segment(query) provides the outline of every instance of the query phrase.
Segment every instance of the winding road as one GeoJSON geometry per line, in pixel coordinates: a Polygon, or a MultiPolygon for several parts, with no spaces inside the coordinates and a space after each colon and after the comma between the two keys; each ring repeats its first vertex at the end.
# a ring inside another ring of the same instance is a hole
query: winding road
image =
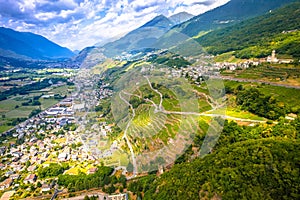
{"type": "Polygon", "coordinates": [[[130,108],[131,109],[133,114],[132,113],[132,117],[127,124],[125,129],[124,132],[123,138],[125,139],[130,150],[131,155],[133,164],[133,174],[132,176],[127,178],[127,179],[131,179],[135,177],[136,177],[137,171],[137,165],[135,155],[131,144],[129,140],[127,135],[128,129],[130,126],[135,116],[135,111],[132,105],[123,97],[122,96],[120,91],[119,95],[120,99],[124,101],[130,108]]]}

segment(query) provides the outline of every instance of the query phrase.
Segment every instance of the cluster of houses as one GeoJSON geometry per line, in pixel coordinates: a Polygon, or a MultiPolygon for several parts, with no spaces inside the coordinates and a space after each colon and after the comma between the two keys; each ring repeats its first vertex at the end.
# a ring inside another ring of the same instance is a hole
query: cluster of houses
{"type": "MultiPolygon", "coordinates": [[[[0,184],[0,190],[15,189],[19,187],[20,180],[25,184],[35,184],[42,181],[41,192],[46,192],[51,190],[55,186],[52,184],[48,184],[39,178],[36,172],[39,166],[47,167],[52,162],[64,162],[69,161],[81,163],[87,161],[92,161],[96,164],[99,164],[99,156],[95,156],[91,150],[88,142],[82,140],[83,136],[80,131],[65,131],[64,126],[76,123],[76,112],[84,112],[89,102],[75,103],[74,98],[76,94],[63,100],[54,106],[23,122],[12,129],[2,134],[3,137],[15,137],[17,141],[22,140],[21,144],[15,142],[3,141],[3,144],[10,144],[0,146],[0,154],[2,157],[2,161],[0,164],[0,170],[5,171],[5,179],[0,184]]],[[[89,136],[97,135],[101,138],[107,137],[107,134],[112,131],[112,125],[103,122],[93,126],[89,136]]],[[[109,89],[107,84],[103,84],[94,94],[97,98],[95,102],[112,95],[112,91],[109,89]]],[[[113,142],[111,146],[108,150],[101,152],[102,157],[111,156],[118,147],[116,142],[113,142]]],[[[93,167],[88,170],[87,174],[92,174],[96,172],[97,168],[93,167]]],[[[82,95],[91,95],[87,92],[82,95]]]]}
{"type": "MultiPolygon", "coordinates": [[[[6,171],[5,175],[7,178],[0,183],[0,190],[5,190],[12,187],[16,188],[20,187],[18,183],[13,184],[15,180],[19,180],[22,176],[24,184],[35,184],[38,179],[36,172],[37,169],[40,165],[47,166],[49,162],[59,162],[72,161],[80,163],[89,160],[94,161],[97,165],[97,158],[88,152],[85,145],[80,146],[76,146],[76,148],[71,148],[69,144],[77,144],[81,142],[81,136],[76,134],[76,132],[69,132],[64,135],[56,135],[53,133],[59,130],[57,126],[52,127],[53,129],[46,136],[43,140],[39,140],[32,131],[27,131],[35,129],[39,135],[39,133],[45,133],[40,129],[41,124],[35,124],[36,120],[39,120],[39,116],[30,120],[17,128],[19,134],[15,135],[15,136],[19,137],[21,133],[25,138],[23,144],[17,146],[14,142],[8,147],[4,146],[0,148],[4,163],[0,163],[0,169],[6,171]],[[65,142],[61,143],[56,143],[55,141],[60,139],[65,139],[65,142]],[[59,150],[54,150],[57,145],[61,146],[59,150]],[[30,163],[28,167],[28,162],[30,163]]],[[[44,183],[41,188],[41,192],[45,192],[50,190],[54,187],[49,184],[44,183]]],[[[97,169],[93,167],[88,170],[88,174],[96,173],[97,169]]],[[[110,129],[112,127],[102,124],[102,134],[107,134],[104,131],[106,127],[110,129]]],[[[50,124],[44,122],[46,127],[50,124]]]]}
{"type": "Polygon", "coordinates": [[[210,66],[204,65],[200,65],[195,67],[193,66],[187,66],[186,68],[176,69],[170,69],[170,76],[173,77],[188,77],[192,79],[196,84],[201,82],[202,81],[204,76],[216,76],[220,75],[220,71],[225,70],[233,71],[239,69],[246,69],[252,66],[257,66],[262,63],[268,62],[269,63],[281,63],[285,64],[292,63],[294,59],[277,59],[275,50],[273,50],[271,55],[266,58],[264,58],[257,60],[248,60],[241,62],[237,63],[223,62],[217,62],[210,66]]]}
{"type": "MultiPolygon", "coordinates": [[[[197,83],[201,82],[203,76],[218,76],[220,75],[220,71],[225,70],[234,71],[238,69],[246,69],[252,66],[257,66],[262,63],[275,63],[288,64],[294,62],[294,60],[292,59],[278,59],[276,56],[276,52],[277,51],[273,50],[271,55],[265,58],[256,59],[252,59],[241,62],[234,63],[228,62],[217,62],[211,65],[208,64],[203,61],[203,63],[196,66],[186,66],[186,68],[176,69],[168,69],[172,72],[169,72],[170,76],[173,77],[185,77],[187,76],[193,80],[197,83]]],[[[164,50],[162,50],[155,53],[151,52],[144,56],[144,60],[146,61],[154,55],[157,56],[162,56],[167,52],[164,50]]],[[[196,59],[197,63],[200,63],[201,59],[196,59]]],[[[185,57],[188,60],[193,58],[191,58],[185,57]]],[[[210,60],[211,58],[213,58],[208,56],[210,60]]]]}
{"type": "Polygon", "coordinates": [[[102,85],[101,85],[99,90],[95,91],[97,92],[97,95],[100,100],[103,99],[107,98],[111,96],[112,96],[113,93],[111,89],[109,89],[109,84],[102,83],[102,85]]]}

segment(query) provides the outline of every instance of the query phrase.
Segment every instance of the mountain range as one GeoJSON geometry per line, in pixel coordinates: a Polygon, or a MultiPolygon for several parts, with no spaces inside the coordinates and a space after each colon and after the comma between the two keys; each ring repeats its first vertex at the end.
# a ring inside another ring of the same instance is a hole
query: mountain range
{"type": "Polygon", "coordinates": [[[228,2],[228,3],[209,11],[205,13],[194,17],[187,21],[182,23],[175,26],[171,29],[158,40],[156,44],[155,44],[157,48],[168,49],[179,44],[184,43],[188,39],[195,38],[199,37],[208,32],[223,28],[228,27],[248,19],[265,14],[272,11],[272,10],[283,6],[292,2],[294,2],[297,0],[232,0],[228,2]]]}
{"type": "MultiPolygon", "coordinates": [[[[144,49],[170,49],[174,50],[178,49],[186,51],[183,55],[196,54],[203,51],[202,47],[210,53],[218,54],[232,50],[240,50],[243,48],[251,48],[244,40],[244,43],[239,39],[245,38],[249,35],[247,31],[251,30],[251,36],[255,35],[263,38],[261,32],[272,31],[268,29],[264,29],[259,24],[264,21],[264,17],[273,16],[273,23],[277,17],[283,21],[280,26],[285,27],[288,17],[284,18],[277,16],[274,10],[297,0],[231,0],[226,4],[198,16],[194,16],[185,12],[179,13],[168,18],[163,15],[159,15],[142,26],[130,32],[124,36],[101,46],[90,47],[83,50],[77,56],[78,60],[82,61],[93,58],[91,62],[87,61],[84,63],[94,63],[99,61],[95,58],[100,56],[102,61],[103,56],[112,57],[118,56],[125,52],[140,51],[144,49]],[[239,35],[236,39],[235,43],[230,39],[235,35],[239,35]],[[238,43],[243,44],[236,48],[232,49],[238,43]],[[264,16],[263,17],[255,19],[260,16],[264,16]]],[[[37,59],[41,60],[70,58],[75,55],[73,52],[50,41],[42,36],[26,32],[18,32],[11,29],[4,28],[0,28],[0,56],[21,59],[37,59]]],[[[272,29],[276,29],[276,25],[267,27],[272,29]]],[[[264,56],[269,50],[259,56],[264,56]]],[[[295,42],[288,45],[295,46],[295,42]]],[[[284,47],[280,49],[284,52],[284,47]]],[[[292,52],[294,55],[298,52],[292,52]]],[[[284,14],[280,12],[278,15],[284,14]]]]}
{"type": "Polygon", "coordinates": [[[56,59],[60,59],[69,58],[75,55],[73,52],[67,48],[60,46],[40,35],[35,34],[28,32],[19,32],[8,28],[0,27],[0,56],[7,57],[22,59],[50,60],[56,59]]]}
{"type": "Polygon", "coordinates": [[[103,46],[104,50],[104,54],[109,57],[113,57],[114,56],[119,55],[123,52],[128,52],[141,49],[152,48],[159,38],[163,35],[174,26],[187,20],[194,16],[186,12],[182,12],[172,16],[168,18],[163,15],[160,15],[156,17],[142,26],[130,32],[123,37],[115,41],[109,43],[103,46]]]}
{"type": "Polygon", "coordinates": [[[103,46],[104,54],[109,57],[113,57],[122,54],[122,52],[130,52],[134,50],[140,50],[148,48],[159,49],[171,49],[177,53],[181,53],[186,56],[186,55],[197,54],[203,51],[201,44],[197,43],[201,40],[190,40],[193,38],[198,38],[210,32],[213,32],[217,30],[232,26],[248,19],[263,15],[276,9],[297,0],[231,0],[226,4],[200,15],[193,17],[187,13],[180,13],[168,18],[162,15],[155,18],[144,25],[129,33],[118,40],[109,43],[103,46]],[[186,47],[191,47],[188,52],[186,47]],[[181,52],[183,48],[185,52],[181,52]]]}

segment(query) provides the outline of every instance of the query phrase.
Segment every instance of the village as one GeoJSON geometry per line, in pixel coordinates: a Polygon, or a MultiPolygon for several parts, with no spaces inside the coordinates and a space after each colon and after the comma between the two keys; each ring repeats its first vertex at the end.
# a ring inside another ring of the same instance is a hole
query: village
{"type": "MultiPolygon", "coordinates": [[[[58,178],[43,178],[39,177],[37,172],[39,168],[47,167],[52,163],[66,163],[70,164],[70,168],[63,173],[71,175],[78,173],[77,166],[82,166],[85,174],[92,174],[97,171],[97,167],[101,164],[99,160],[99,155],[94,155],[90,150],[90,144],[85,142],[82,137],[80,131],[76,131],[77,127],[76,121],[79,118],[75,114],[85,112],[88,102],[82,103],[75,103],[75,99],[83,94],[75,93],[63,100],[52,107],[21,123],[12,129],[3,133],[0,137],[5,138],[0,145],[0,157],[1,155],[0,171],[2,172],[0,186],[0,194],[6,191],[0,199],[2,200],[9,199],[21,189],[27,188],[26,192],[35,193],[35,196],[46,194],[53,194],[59,187],[56,182],[58,178]],[[12,143],[11,139],[17,141],[12,143]]],[[[105,122],[100,122],[95,130],[103,136],[108,136],[111,131],[111,126],[105,122]]],[[[103,85],[96,93],[99,99],[107,98],[113,93],[103,85]]],[[[124,194],[119,195],[109,195],[97,194],[97,196],[108,199],[125,199],[128,197],[124,194]]],[[[113,151],[117,149],[116,141],[111,148],[102,152],[101,157],[103,158],[111,156],[113,151]]],[[[26,198],[26,195],[21,197],[26,198]]]]}
{"type": "MultiPolygon", "coordinates": [[[[216,78],[220,78],[221,72],[224,71],[232,72],[236,70],[244,70],[254,66],[255,67],[259,66],[259,65],[264,63],[277,64],[289,64],[295,61],[292,59],[281,59],[277,58],[275,49],[273,50],[271,55],[265,58],[257,59],[249,59],[244,61],[238,62],[216,62],[212,64],[205,63],[188,66],[185,68],[179,68],[179,69],[175,67],[171,69],[162,68],[162,71],[165,71],[171,77],[181,77],[192,80],[197,86],[204,82],[206,78],[211,77],[216,78]]],[[[184,58],[188,60],[190,58],[186,57],[184,58]]],[[[163,51],[158,54],[159,55],[163,53],[163,51]]],[[[143,59],[147,60],[147,56],[143,59]]],[[[211,57],[208,59],[212,59],[211,57]]],[[[227,78],[221,77],[225,79],[227,78]]]]}
{"type": "MultiPolygon", "coordinates": [[[[100,159],[112,156],[114,152],[118,150],[118,141],[112,141],[109,147],[104,150],[100,150],[99,145],[99,141],[104,138],[108,138],[114,125],[108,123],[104,121],[91,125],[91,127],[84,125],[89,120],[88,116],[92,109],[101,99],[105,99],[112,96],[113,91],[109,89],[109,85],[104,83],[96,90],[90,87],[98,80],[85,76],[82,81],[79,76],[75,81],[79,90],[53,106],[9,130],[2,134],[2,138],[6,138],[0,143],[0,154],[1,158],[0,169],[2,173],[0,185],[0,192],[6,191],[0,200],[8,199],[16,193],[21,188],[27,188],[27,192],[32,192],[36,195],[51,194],[57,190],[62,188],[56,183],[57,179],[42,178],[38,176],[37,170],[42,167],[46,167],[53,163],[72,163],[70,169],[64,171],[64,174],[77,174],[79,169],[75,166],[81,165],[85,169],[83,173],[92,174],[97,171],[97,166],[101,165],[100,159]],[[15,142],[10,141],[14,138],[15,142]]],[[[218,77],[223,69],[233,71],[239,68],[246,69],[252,66],[256,66],[263,62],[276,63],[280,62],[287,63],[292,62],[285,60],[283,61],[276,58],[275,51],[273,51],[271,56],[262,61],[247,61],[240,63],[216,63],[210,66],[203,65],[195,66],[188,66],[185,68],[161,68],[171,77],[182,77],[192,80],[196,85],[200,85],[208,76],[218,77]]],[[[127,199],[127,195],[119,194],[123,196],[118,199],[127,199]]],[[[50,96],[43,96],[43,98],[50,98],[50,96]]],[[[106,196],[108,200],[111,197],[106,196]]]]}

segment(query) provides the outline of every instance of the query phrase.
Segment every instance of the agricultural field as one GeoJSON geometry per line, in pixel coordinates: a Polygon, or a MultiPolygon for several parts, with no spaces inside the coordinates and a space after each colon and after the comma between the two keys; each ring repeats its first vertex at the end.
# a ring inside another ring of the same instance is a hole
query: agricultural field
{"type": "Polygon", "coordinates": [[[27,70],[1,72],[0,76],[5,78],[0,83],[1,90],[0,113],[1,116],[0,121],[0,133],[4,132],[31,116],[33,111],[44,110],[54,105],[71,93],[74,88],[72,85],[68,85],[66,78],[75,72],[73,70],[45,69],[43,70],[36,70],[31,71],[27,70]]]}
{"type": "Polygon", "coordinates": [[[103,162],[105,166],[127,166],[129,163],[128,154],[120,151],[120,150],[116,151],[115,151],[111,157],[109,157],[102,159],[102,163],[103,162]]]}
{"type": "Polygon", "coordinates": [[[254,66],[247,69],[243,69],[232,71],[226,71],[222,72],[222,75],[227,76],[233,77],[234,78],[247,79],[251,79],[279,83],[288,85],[293,86],[300,86],[300,67],[296,65],[290,64],[273,64],[271,65],[266,63],[260,65],[256,67],[254,66]]]}

